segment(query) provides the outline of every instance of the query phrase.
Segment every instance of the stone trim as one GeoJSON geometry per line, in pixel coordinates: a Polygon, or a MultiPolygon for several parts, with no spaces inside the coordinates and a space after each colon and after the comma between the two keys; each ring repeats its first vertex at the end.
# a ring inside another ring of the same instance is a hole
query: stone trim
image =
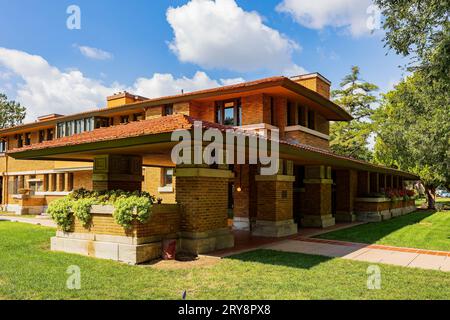
{"type": "Polygon", "coordinates": [[[70,194],[72,192],[57,192],[48,191],[44,192],[36,192],[35,195],[38,196],[66,196],[70,194]]]}
{"type": "Polygon", "coordinates": [[[306,184],[333,184],[333,180],[331,179],[305,179],[303,182],[306,184]]]}
{"type": "Polygon", "coordinates": [[[298,227],[292,219],[291,220],[277,221],[271,221],[257,220],[252,232],[252,236],[269,237],[283,237],[298,234],[298,227]]]}
{"type": "Polygon", "coordinates": [[[230,179],[234,178],[234,174],[232,171],[226,170],[217,169],[203,168],[176,168],[174,174],[175,177],[200,177],[223,178],[230,179]]]}
{"type": "Polygon", "coordinates": [[[5,172],[4,175],[7,176],[28,175],[35,175],[50,174],[63,173],[72,172],[87,171],[91,171],[94,169],[91,167],[82,167],[78,168],[67,168],[63,169],[43,170],[30,171],[10,172],[5,172]]]}
{"type": "Polygon", "coordinates": [[[322,133],[318,131],[299,125],[294,125],[296,126],[289,126],[285,127],[285,132],[300,131],[310,134],[317,137],[328,141],[330,140],[330,136],[322,133]]]}
{"type": "Polygon", "coordinates": [[[290,182],[294,182],[295,180],[295,176],[281,175],[274,175],[268,176],[262,175],[259,175],[255,176],[255,181],[271,181],[290,182]]]}
{"type": "Polygon", "coordinates": [[[331,214],[329,215],[304,215],[301,221],[302,226],[305,227],[325,228],[330,227],[335,225],[335,219],[331,214]]]}
{"type": "Polygon", "coordinates": [[[158,187],[157,191],[159,192],[157,193],[173,193],[174,191],[174,190],[173,186],[166,186],[164,187],[158,187]]]}
{"type": "Polygon", "coordinates": [[[363,202],[376,203],[387,202],[391,202],[391,199],[389,198],[355,198],[355,202],[363,202]]]}

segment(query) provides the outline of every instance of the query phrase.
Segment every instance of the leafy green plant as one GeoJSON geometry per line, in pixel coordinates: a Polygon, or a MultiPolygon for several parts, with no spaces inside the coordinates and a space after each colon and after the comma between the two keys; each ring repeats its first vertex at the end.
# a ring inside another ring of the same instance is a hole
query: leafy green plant
{"type": "Polygon", "coordinates": [[[72,208],[72,201],[68,198],[63,198],[54,201],[50,203],[47,212],[50,216],[63,231],[69,231],[73,222],[73,216],[71,212],[72,208]]]}
{"type": "Polygon", "coordinates": [[[91,211],[92,206],[96,204],[96,200],[92,198],[81,198],[81,199],[74,201],[72,201],[72,208],[74,215],[78,220],[82,222],[83,226],[88,226],[91,222],[92,218],[91,211]]]}
{"type": "Polygon", "coordinates": [[[117,223],[127,229],[131,228],[132,224],[135,219],[142,223],[147,222],[151,215],[151,211],[152,203],[149,198],[145,197],[129,196],[131,197],[121,197],[116,200],[114,204],[115,210],[113,214],[114,219],[117,223]]]}

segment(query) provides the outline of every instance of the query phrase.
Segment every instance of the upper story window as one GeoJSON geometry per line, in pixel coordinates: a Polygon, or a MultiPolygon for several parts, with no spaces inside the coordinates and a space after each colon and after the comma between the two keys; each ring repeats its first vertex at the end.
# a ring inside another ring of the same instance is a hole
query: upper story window
{"type": "Polygon", "coordinates": [[[303,106],[299,105],[297,106],[298,114],[298,124],[302,126],[306,126],[306,122],[305,109],[303,106]]]}
{"type": "Polygon", "coordinates": [[[294,105],[291,101],[287,101],[287,126],[292,126],[297,124],[296,114],[295,110],[294,105]]]}
{"type": "Polygon", "coordinates": [[[0,153],[5,153],[7,150],[7,144],[6,140],[0,140],[0,153]]]}
{"type": "Polygon", "coordinates": [[[95,117],[95,129],[106,127],[108,127],[110,126],[110,122],[109,118],[101,117],[95,117]]]}
{"type": "Polygon", "coordinates": [[[216,113],[215,122],[225,125],[234,126],[242,126],[242,116],[241,99],[233,99],[235,100],[220,101],[216,103],[216,113]]]}
{"type": "Polygon", "coordinates": [[[28,146],[31,144],[31,133],[25,133],[25,145],[28,146]]]}
{"type": "Polygon", "coordinates": [[[173,104],[168,104],[163,107],[163,116],[168,116],[173,115],[174,110],[173,109],[173,104]]]}
{"type": "Polygon", "coordinates": [[[50,129],[52,128],[48,129],[47,130],[47,141],[50,141],[54,139],[54,129],[50,129]]]}
{"type": "Polygon", "coordinates": [[[121,124],[125,124],[129,123],[129,116],[127,115],[123,116],[121,116],[120,119],[121,119],[120,122],[121,124]]]}
{"type": "Polygon", "coordinates": [[[308,113],[308,128],[314,130],[316,130],[316,121],[315,112],[311,110],[309,110],[308,113]]]}
{"type": "Polygon", "coordinates": [[[272,97],[270,97],[270,117],[271,125],[275,125],[276,124],[275,103],[275,99],[272,97]]]}
{"type": "MultiPolygon", "coordinates": [[[[91,118],[86,118],[74,120],[63,122],[57,123],[56,130],[57,138],[65,137],[70,136],[84,132],[88,131],[92,131],[94,128],[95,120],[102,119],[102,121],[97,123],[97,125],[104,125],[104,118],[99,118],[89,117],[91,118]]],[[[53,140],[54,134],[53,129],[48,129],[47,134],[47,140],[53,140]]],[[[106,121],[106,127],[108,124],[106,121]]]]}
{"type": "Polygon", "coordinates": [[[23,136],[21,134],[17,134],[19,135],[16,135],[17,145],[18,148],[22,148],[23,146],[23,136]]]}
{"type": "Polygon", "coordinates": [[[38,142],[40,143],[44,141],[45,139],[45,132],[47,131],[43,130],[39,130],[38,137],[38,142]]]}
{"type": "Polygon", "coordinates": [[[141,121],[145,119],[145,115],[142,113],[136,113],[134,114],[133,115],[133,121],[141,121]]]}

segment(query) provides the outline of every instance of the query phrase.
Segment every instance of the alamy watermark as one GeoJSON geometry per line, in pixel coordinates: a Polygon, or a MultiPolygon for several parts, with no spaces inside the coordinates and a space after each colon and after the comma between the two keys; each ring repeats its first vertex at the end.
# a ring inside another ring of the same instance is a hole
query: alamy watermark
{"type": "Polygon", "coordinates": [[[67,289],[72,290],[80,290],[81,288],[81,271],[80,267],[75,265],[72,265],[67,268],[66,272],[69,276],[66,282],[66,285],[67,289]]]}
{"type": "Polygon", "coordinates": [[[69,30],[80,30],[81,28],[81,10],[79,6],[75,5],[70,5],[69,7],[68,5],[66,12],[69,16],[66,21],[66,25],[69,30]]]}
{"type": "Polygon", "coordinates": [[[216,128],[209,128],[203,131],[203,126],[201,120],[194,123],[193,137],[190,130],[178,130],[173,132],[170,139],[175,142],[179,142],[172,150],[171,156],[173,164],[180,165],[228,165],[261,164],[261,175],[274,175],[278,173],[279,169],[279,129],[268,130],[268,137],[264,137],[256,134],[250,134],[239,130],[229,129],[224,132],[216,128]]]}
{"type": "Polygon", "coordinates": [[[381,288],[381,280],[382,282],[381,275],[381,270],[379,266],[375,265],[372,265],[368,267],[366,272],[368,276],[367,283],[367,288],[370,290],[380,290],[381,288]]]}
{"type": "Polygon", "coordinates": [[[380,8],[377,6],[372,4],[367,8],[366,12],[369,16],[366,21],[366,25],[369,30],[373,31],[381,29],[381,24],[382,14],[380,8]]]}

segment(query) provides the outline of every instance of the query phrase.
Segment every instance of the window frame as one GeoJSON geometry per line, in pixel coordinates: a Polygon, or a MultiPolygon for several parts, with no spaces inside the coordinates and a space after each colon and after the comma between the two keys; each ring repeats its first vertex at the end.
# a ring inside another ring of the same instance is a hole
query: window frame
{"type": "Polygon", "coordinates": [[[226,125],[225,122],[225,110],[233,108],[233,116],[234,114],[233,124],[227,124],[230,126],[242,126],[242,105],[240,97],[235,99],[223,100],[215,102],[215,122],[219,124],[226,125]],[[233,107],[229,107],[225,105],[232,103],[233,103],[233,107]]]}

